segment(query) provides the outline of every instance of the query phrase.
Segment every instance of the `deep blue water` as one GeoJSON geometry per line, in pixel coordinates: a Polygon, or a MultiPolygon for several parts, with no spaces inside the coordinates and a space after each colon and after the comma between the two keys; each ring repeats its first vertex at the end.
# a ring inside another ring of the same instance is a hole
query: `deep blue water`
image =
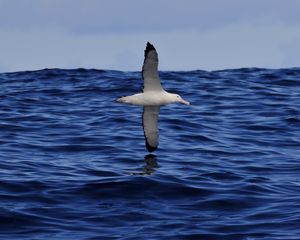
{"type": "Polygon", "coordinates": [[[141,121],[142,108],[116,103],[115,98],[139,92],[142,86],[139,72],[128,72],[76,69],[72,70],[50,69],[0,74],[0,239],[7,239],[182,239],[226,239],[230,240],[279,239],[300,239],[300,68],[272,70],[250,68],[243,69],[216,71],[160,72],[163,85],[169,91],[178,93],[191,102],[191,106],[175,104],[162,107],[159,115],[160,145],[153,155],[147,155],[141,121]]]}

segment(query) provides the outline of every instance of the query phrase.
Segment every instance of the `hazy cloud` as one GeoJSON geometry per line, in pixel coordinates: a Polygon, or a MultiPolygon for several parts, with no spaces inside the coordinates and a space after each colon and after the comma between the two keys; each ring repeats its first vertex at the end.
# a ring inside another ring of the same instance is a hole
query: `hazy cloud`
{"type": "Polygon", "coordinates": [[[152,32],[184,30],[198,30],[209,29],[213,27],[220,27],[242,21],[258,21],[281,22],[291,24],[295,23],[300,24],[300,19],[299,9],[300,7],[300,1],[294,0],[247,0],[243,1],[237,0],[204,0],[200,1],[196,0],[175,0],[171,1],[167,0],[129,0],[125,1],[113,0],[91,0],[87,1],[81,0],[0,0],[0,26],[3,27],[18,29],[34,29],[57,28],[68,31],[79,32],[113,33],[152,32]]]}
{"type": "Polygon", "coordinates": [[[110,68],[124,70],[139,70],[143,57],[143,51],[146,41],[152,41],[158,50],[162,69],[177,70],[200,69],[213,69],[256,66],[261,67],[287,67],[300,65],[298,45],[300,38],[299,30],[300,24],[300,1],[294,0],[283,1],[279,0],[228,0],[224,1],[218,0],[176,0],[172,1],[164,0],[129,0],[125,1],[111,0],[21,0],[0,0],[0,65],[2,70],[8,71],[54,67],[70,68],[79,67],[110,68]]]}

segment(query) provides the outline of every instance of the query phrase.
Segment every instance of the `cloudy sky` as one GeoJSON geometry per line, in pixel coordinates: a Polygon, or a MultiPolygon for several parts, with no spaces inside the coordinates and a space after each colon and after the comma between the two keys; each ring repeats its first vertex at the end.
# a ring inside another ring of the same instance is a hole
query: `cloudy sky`
{"type": "Polygon", "coordinates": [[[300,66],[300,1],[294,0],[150,0],[0,0],[0,72],[49,68],[75,68],[82,67],[87,68],[129,70],[140,70],[143,59],[143,51],[147,41],[153,42],[159,54],[161,70],[192,70],[197,69],[212,70],[229,68],[250,67],[282,68],[300,66]]]}

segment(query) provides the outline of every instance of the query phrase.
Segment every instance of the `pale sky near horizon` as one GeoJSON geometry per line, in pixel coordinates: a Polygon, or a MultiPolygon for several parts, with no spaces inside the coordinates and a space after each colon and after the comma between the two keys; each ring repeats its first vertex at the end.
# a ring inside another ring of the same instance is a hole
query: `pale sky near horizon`
{"type": "Polygon", "coordinates": [[[152,42],[158,51],[160,62],[159,70],[193,70],[197,69],[212,70],[247,67],[283,68],[300,66],[300,0],[172,0],[88,0],[0,0],[0,72],[41,69],[46,68],[80,68],[113,69],[127,71],[140,70],[142,65],[144,48],[147,41],[152,42]]]}

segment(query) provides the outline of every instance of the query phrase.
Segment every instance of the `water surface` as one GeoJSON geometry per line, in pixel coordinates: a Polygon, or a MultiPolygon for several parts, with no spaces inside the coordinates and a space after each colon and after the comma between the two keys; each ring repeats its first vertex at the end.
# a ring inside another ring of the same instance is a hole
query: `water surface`
{"type": "Polygon", "coordinates": [[[150,156],[146,150],[141,122],[142,108],[115,103],[117,97],[137,93],[143,86],[138,72],[129,72],[77,69],[72,70],[50,69],[0,74],[0,223],[0,239],[134,239],[141,237],[148,239],[300,239],[300,68],[267,70],[266,69],[248,68],[218,71],[160,72],[164,87],[171,92],[178,93],[191,102],[192,106],[178,105],[169,105],[161,108],[159,119],[160,140],[159,149],[150,156]]]}

